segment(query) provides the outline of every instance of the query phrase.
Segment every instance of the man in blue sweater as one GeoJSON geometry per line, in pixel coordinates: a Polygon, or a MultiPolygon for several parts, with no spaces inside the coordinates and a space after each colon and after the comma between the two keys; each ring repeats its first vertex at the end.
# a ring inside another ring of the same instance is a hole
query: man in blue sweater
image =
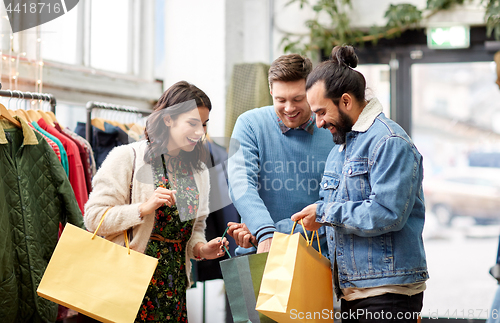
{"type": "MultiPolygon", "coordinates": [[[[268,76],[270,91],[273,98],[273,105],[251,110],[240,115],[236,122],[233,132],[230,149],[230,158],[228,162],[229,189],[231,198],[242,219],[242,224],[231,223],[228,231],[238,244],[237,255],[256,251],[251,249],[242,249],[251,247],[250,242],[258,244],[257,253],[269,251],[274,231],[290,233],[293,223],[290,219],[291,215],[319,199],[319,186],[327,157],[334,144],[328,130],[315,128],[315,118],[306,99],[306,79],[313,66],[308,58],[295,54],[281,56],[272,63],[268,76]]],[[[326,254],[326,241],[323,227],[319,233],[326,254]]]]}

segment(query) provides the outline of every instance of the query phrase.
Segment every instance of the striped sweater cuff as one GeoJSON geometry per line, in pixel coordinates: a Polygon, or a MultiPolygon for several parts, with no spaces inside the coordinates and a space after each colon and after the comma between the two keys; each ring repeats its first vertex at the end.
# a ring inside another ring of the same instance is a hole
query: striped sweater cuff
{"type": "Polygon", "coordinates": [[[258,242],[259,243],[269,238],[272,238],[273,235],[276,230],[276,229],[274,226],[270,225],[262,227],[261,228],[257,230],[255,235],[258,242]]]}

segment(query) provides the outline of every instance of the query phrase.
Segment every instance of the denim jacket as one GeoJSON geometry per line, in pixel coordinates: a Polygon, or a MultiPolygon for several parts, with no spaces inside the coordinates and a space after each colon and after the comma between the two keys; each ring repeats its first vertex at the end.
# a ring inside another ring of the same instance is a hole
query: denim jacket
{"type": "Polygon", "coordinates": [[[338,271],[336,291],[340,297],[340,288],[366,288],[390,285],[421,283],[428,279],[426,260],[422,237],[425,214],[424,198],[422,187],[423,172],[422,157],[409,137],[401,127],[382,113],[382,107],[377,99],[372,99],[365,107],[351,131],[347,134],[345,146],[337,146],[332,149],[327,160],[321,184],[320,199],[317,203],[317,222],[328,224],[327,235],[330,258],[334,272],[338,271]]]}

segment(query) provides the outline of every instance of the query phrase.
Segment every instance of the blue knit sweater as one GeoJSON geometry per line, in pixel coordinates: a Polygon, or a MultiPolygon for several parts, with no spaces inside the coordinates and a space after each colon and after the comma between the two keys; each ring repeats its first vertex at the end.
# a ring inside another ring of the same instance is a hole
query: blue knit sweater
{"type": "Polygon", "coordinates": [[[259,242],[271,237],[276,230],[276,222],[289,218],[304,207],[317,201],[319,197],[319,186],[323,173],[326,159],[334,144],[330,132],[324,129],[319,129],[315,127],[313,135],[301,129],[292,129],[283,134],[278,124],[278,117],[272,105],[247,111],[238,117],[234,128],[230,148],[230,157],[228,164],[229,189],[231,198],[242,219],[249,229],[259,242]]]}

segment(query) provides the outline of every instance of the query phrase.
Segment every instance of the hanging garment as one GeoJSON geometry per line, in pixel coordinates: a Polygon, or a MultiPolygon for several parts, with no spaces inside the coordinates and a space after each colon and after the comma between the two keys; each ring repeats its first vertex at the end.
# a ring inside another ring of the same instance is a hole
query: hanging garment
{"type": "MultiPolygon", "coordinates": [[[[123,145],[128,143],[128,135],[120,128],[104,122],[104,126],[105,130],[102,130],[92,125],[92,141],[91,143],[94,154],[97,169],[99,169],[102,163],[106,158],[110,151],[115,147],[123,145]]],[[[86,132],[85,123],[78,122],[75,131],[78,135],[85,136],[86,132]]]]}
{"type": "Polygon", "coordinates": [[[95,162],[92,149],[89,142],[68,128],[63,128],[62,131],[73,139],[79,142],[82,146],[84,150],[86,158],[86,162],[82,164],[84,164],[84,168],[87,185],[87,188],[89,195],[92,190],[92,186],[91,182],[92,178],[96,171],[95,162]]]}
{"type": "Polygon", "coordinates": [[[92,142],[87,140],[89,139],[86,136],[86,123],[78,122],[74,130],[74,133],[85,140],[87,147],[91,151],[92,177],[93,178],[97,171],[97,166],[96,157],[95,153],[93,149],[92,142]]]}
{"type": "Polygon", "coordinates": [[[36,290],[53,251],[57,243],[59,224],[69,222],[84,229],[82,216],[67,177],[56,155],[40,134],[33,131],[24,120],[20,119],[22,129],[16,128],[9,122],[0,119],[0,317],[3,322],[54,322],[57,314],[57,305],[41,298],[36,295],[36,290]]]}
{"type": "Polygon", "coordinates": [[[52,140],[58,145],[61,155],[61,162],[67,176],[69,176],[69,166],[67,154],[65,149],[61,142],[57,138],[40,127],[36,121],[32,122],[32,124],[35,128],[37,130],[52,140]]]}
{"type": "Polygon", "coordinates": [[[85,175],[83,167],[78,148],[73,142],[73,141],[67,138],[56,130],[55,128],[49,125],[42,119],[37,121],[40,127],[42,128],[59,139],[63,145],[66,151],[68,156],[69,168],[69,179],[79,206],[83,214],[84,206],[88,199],[88,194],[85,179],[85,175]]]}
{"type": "Polygon", "coordinates": [[[81,162],[82,162],[83,171],[87,192],[87,194],[89,194],[92,186],[90,176],[89,178],[87,169],[89,169],[88,158],[83,144],[77,140],[66,134],[58,123],[54,123],[54,125],[55,129],[59,131],[63,136],[70,140],[77,146],[81,162]]]}
{"type": "Polygon", "coordinates": [[[37,132],[42,135],[42,136],[45,140],[49,144],[56,154],[59,160],[60,161],[61,161],[61,157],[60,150],[56,143],[42,133],[37,130],[36,129],[31,123],[27,123],[30,127],[31,128],[37,132]]]}

